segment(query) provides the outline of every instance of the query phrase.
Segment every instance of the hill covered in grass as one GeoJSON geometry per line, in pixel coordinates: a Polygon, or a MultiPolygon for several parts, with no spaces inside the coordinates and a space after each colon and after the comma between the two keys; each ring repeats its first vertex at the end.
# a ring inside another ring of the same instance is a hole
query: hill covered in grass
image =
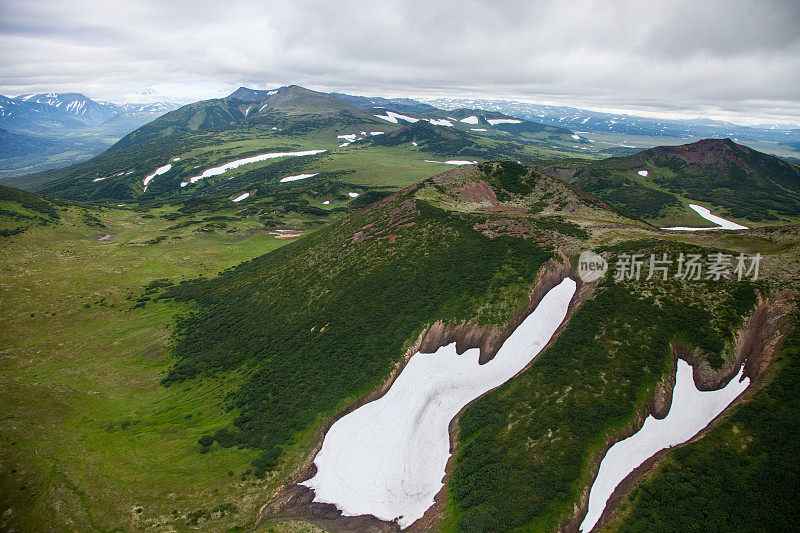
{"type": "Polygon", "coordinates": [[[503,326],[524,310],[541,266],[562,246],[574,248],[590,233],[580,225],[563,220],[557,213],[583,209],[587,220],[624,220],[597,200],[575,192],[570,187],[513,163],[461,168],[410,187],[277,252],[248,262],[211,280],[201,280],[171,289],[165,297],[197,302],[199,310],[179,322],[174,353],[178,360],[163,382],[171,386],[206,376],[243,372],[246,377],[230,403],[240,413],[232,427],[225,427],[205,441],[205,446],[238,444],[262,450],[255,465],[261,473],[274,467],[292,438],[320,419],[331,416],[339,405],[369,391],[384,379],[425,325],[440,320],[450,323],[473,321],[483,325],[503,326]],[[562,205],[549,213],[519,214],[519,205],[535,203],[557,191],[562,205]],[[465,195],[484,207],[473,210],[455,199],[465,195]]]}
{"type": "Polygon", "coordinates": [[[656,147],[624,157],[614,157],[598,161],[564,161],[541,164],[540,168],[549,174],[567,180],[581,188],[613,203],[629,212],[660,224],[679,219],[688,202],[698,202],[718,208],[721,214],[756,223],[774,223],[780,221],[795,221],[800,211],[800,166],[735,143],[728,139],[708,139],[685,145],[656,147]]]}

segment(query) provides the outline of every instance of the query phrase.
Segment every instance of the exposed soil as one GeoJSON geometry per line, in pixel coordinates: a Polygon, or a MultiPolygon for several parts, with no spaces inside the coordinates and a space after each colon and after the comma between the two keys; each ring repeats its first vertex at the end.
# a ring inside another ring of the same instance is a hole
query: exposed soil
{"type": "MultiPolygon", "coordinates": [[[[637,414],[634,422],[617,434],[608,436],[600,451],[589,465],[589,481],[575,506],[572,519],[558,530],[567,533],[576,533],[587,512],[590,489],[596,478],[603,458],[614,444],[631,436],[640,430],[649,414],[661,420],[669,413],[675,383],[678,357],[692,365],[695,385],[699,390],[719,390],[738,374],[739,368],[744,364],[744,373],[751,381],[750,386],[704,429],[682,446],[702,438],[707,431],[715,426],[737,405],[746,399],[766,377],[778,345],[785,335],[785,319],[791,309],[792,293],[784,292],[768,298],[759,297],[756,307],[735,334],[734,357],[718,370],[712,369],[705,360],[698,357],[698,353],[681,346],[671,346],[674,357],[670,372],[661,379],[651,399],[637,414]]],[[[669,449],[665,449],[651,457],[627,476],[615,489],[594,529],[598,529],[607,524],[618,514],[621,504],[626,501],[632,489],[659,464],[669,449]]]]}

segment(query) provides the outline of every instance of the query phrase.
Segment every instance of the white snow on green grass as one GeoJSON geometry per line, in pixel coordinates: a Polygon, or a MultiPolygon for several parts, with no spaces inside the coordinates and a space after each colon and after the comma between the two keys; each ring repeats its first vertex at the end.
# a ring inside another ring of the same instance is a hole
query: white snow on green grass
{"type": "Polygon", "coordinates": [[[477,124],[479,123],[479,119],[477,116],[473,115],[460,120],[462,123],[471,124],[477,124]]]}
{"type": "Polygon", "coordinates": [[[453,125],[451,121],[446,119],[424,119],[426,120],[430,123],[434,125],[437,125],[449,127],[453,127],[453,125]]]}
{"type": "Polygon", "coordinates": [[[238,196],[231,201],[235,202],[239,202],[249,197],[250,195],[249,191],[238,196]]]}
{"type": "Polygon", "coordinates": [[[639,175],[644,177],[648,176],[649,172],[646,170],[641,170],[637,172],[638,174],[639,175]]]}
{"type": "Polygon", "coordinates": [[[328,150],[310,150],[306,151],[267,153],[258,155],[233,161],[220,166],[207,169],[202,174],[190,178],[186,181],[180,184],[182,188],[189,184],[193,184],[202,179],[205,178],[222,174],[229,170],[237,168],[241,166],[258,162],[270,159],[286,157],[296,157],[314,155],[325,152],[328,150]]]}
{"type": "Polygon", "coordinates": [[[477,164],[477,161],[463,160],[449,160],[445,161],[427,160],[423,160],[426,162],[442,164],[456,165],[460,165],[477,164]]]}
{"type": "Polygon", "coordinates": [[[749,229],[748,227],[720,217],[711,213],[710,210],[702,206],[695,204],[689,204],[689,207],[699,214],[703,218],[717,225],[716,227],[666,227],[661,229],[667,230],[688,231],[726,230],[740,230],[749,229]]]}
{"type": "Polygon", "coordinates": [[[608,500],[618,485],[636,468],[659,451],[688,441],[703,429],[749,386],[749,378],[743,376],[743,367],[739,372],[724,388],[716,391],[699,391],[695,385],[691,366],[683,360],[679,360],[671,407],[667,416],[661,421],[649,416],[640,430],[632,436],[617,443],[609,449],[602,461],[596,478],[590,490],[587,514],[579,529],[584,532],[590,532],[600,518],[608,500]]]}
{"type": "Polygon", "coordinates": [[[382,115],[376,114],[374,116],[393,123],[398,124],[398,119],[411,123],[417,122],[419,119],[390,111],[387,111],[386,115],[382,115]]]}
{"type": "Polygon", "coordinates": [[[479,365],[479,349],[471,349],[458,356],[454,343],[441,347],[433,354],[415,353],[384,396],[357,409],[338,420],[329,430],[315,459],[316,475],[302,484],[314,490],[314,501],[333,504],[346,516],[373,515],[383,520],[397,520],[401,528],[406,528],[423,516],[442,487],[446,464],[450,456],[449,424],[465,405],[517,375],[540,353],[564,319],[576,287],[574,280],[565,279],[545,295],[537,307],[508,338],[491,361],[479,365]]]}
{"type": "Polygon", "coordinates": [[[158,168],[151,174],[145,177],[142,182],[144,187],[143,191],[146,191],[150,182],[157,176],[161,175],[167,172],[172,168],[172,164],[168,164],[158,168]]]}
{"type": "Polygon", "coordinates": [[[309,174],[303,174],[285,177],[280,180],[280,183],[290,182],[309,178],[317,175],[320,173],[311,173],[309,174]]]}
{"type": "Polygon", "coordinates": [[[492,125],[505,124],[517,124],[522,123],[522,120],[512,119],[487,119],[487,122],[492,125]]]}

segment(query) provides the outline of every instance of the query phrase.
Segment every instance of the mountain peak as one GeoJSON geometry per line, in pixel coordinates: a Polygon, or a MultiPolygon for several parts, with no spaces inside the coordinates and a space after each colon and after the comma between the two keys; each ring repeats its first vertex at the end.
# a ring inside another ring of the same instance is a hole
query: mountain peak
{"type": "Polygon", "coordinates": [[[256,90],[242,86],[225,98],[227,99],[237,99],[245,101],[254,102],[262,100],[268,96],[278,93],[278,90],[256,90]]]}

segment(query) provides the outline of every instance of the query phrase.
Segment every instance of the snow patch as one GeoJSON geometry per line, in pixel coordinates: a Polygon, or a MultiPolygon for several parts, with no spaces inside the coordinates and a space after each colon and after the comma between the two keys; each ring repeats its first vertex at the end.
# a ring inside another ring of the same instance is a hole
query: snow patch
{"type": "Polygon", "coordinates": [[[576,134],[572,134],[571,137],[576,140],[580,140],[581,138],[580,136],[576,134]]]}
{"type": "Polygon", "coordinates": [[[446,119],[425,119],[429,122],[434,125],[438,125],[442,126],[453,127],[453,125],[451,121],[446,119]]]}
{"type": "Polygon", "coordinates": [[[418,146],[418,143],[416,141],[412,141],[412,145],[414,146],[418,146]]]}
{"type": "Polygon", "coordinates": [[[381,135],[385,133],[386,132],[380,131],[374,131],[369,133],[371,134],[369,135],[374,136],[381,135]]]}
{"type": "Polygon", "coordinates": [[[509,380],[528,365],[545,346],[564,319],[577,284],[568,277],[545,295],[537,307],[508,338],[493,359],[484,365],[479,365],[479,349],[473,348],[458,356],[455,343],[439,348],[434,354],[415,353],[383,397],[359,408],[338,420],[329,430],[315,459],[317,474],[302,484],[315,491],[314,501],[334,504],[347,516],[370,514],[387,521],[397,519],[401,528],[406,528],[419,519],[434,502],[434,497],[440,490],[450,452],[448,425],[453,418],[468,403],[509,380]]]}
{"type": "Polygon", "coordinates": [[[309,174],[302,174],[293,176],[289,176],[285,177],[280,180],[280,183],[288,182],[305,179],[308,178],[318,175],[320,173],[313,173],[309,174]]]}
{"type": "Polygon", "coordinates": [[[390,111],[387,111],[386,115],[382,115],[376,114],[374,116],[393,123],[398,124],[398,119],[400,119],[412,123],[417,122],[419,119],[411,117],[390,111]]]}
{"type": "Polygon", "coordinates": [[[479,120],[477,116],[473,115],[460,120],[462,123],[473,124],[478,124],[479,120]]]}
{"type": "Polygon", "coordinates": [[[326,200],[321,203],[324,205],[329,205],[331,202],[328,200],[326,200]]]}
{"type": "Polygon", "coordinates": [[[354,198],[358,198],[356,197],[360,196],[360,193],[352,192],[350,192],[348,193],[349,197],[354,198]]]}
{"type": "Polygon", "coordinates": [[[97,182],[102,181],[108,178],[104,177],[100,177],[92,180],[93,182],[97,182]]]}
{"type": "Polygon", "coordinates": [[[143,184],[144,188],[143,193],[147,190],[149,184],[154,177],[161,175],[167,172],[172,168],[172,164],[168,164],[158,168],[151,174],[147,176],[143,180],[143,184]]]}
{"type": "Polygon", "coordinates": [[[504,124],[515,124],[522,123],[522,120],[512,119],[487,119],[487,123],[488,121],[491,125],[504,124]]]}
{"type": "Polygon", "coordinates": [[[275,158],[286,157],[294,157],[314,155],[328,151],[326,150],[312,150],[308,151],[288,152],[267,153],[233,161],[220,166],[211,168],[206,170],[200,175],[192,177],[186,182],[181,183],[181,188],[190,183],[194,184],[201,179],[222,174],[229,170],[237,168],[241,166],[275,158]]]}
{"type": "Polygon", "coordinates": [[[698,213],[703,218],[718,225],[717,227],[704,228],[692,227],[666,227],[660,229],[669,230],[691,231],[718,230],[739,230],[750,229],[747,227],[715,215],[710,212],[707,208],[694,204],[689,204],[689,207],[698,213]]]}
{"type": "Polygon", "coordinates": [[[461,160],[451,160],[443,161],[427,160],[423,160],[426,162],[455,165],[460,165],[477,164],[477,161],[461,160]]]}
{"type": "Polygon", "coordinates": [[[749,386],[749,378],[742,379],[744,368],[722,389],[715,391],[699,391],[695,385],[691,366],[683,360],[678,360],[677,373],[671,408],[667,416],[661,421],[649,416],[640,430],[632,436],[617,443],[611,447],[602,461],[596,478],[590,490],[588,512],[579,529],[585,532],[589,531],[595,526],[615,488],[636,468],[659,451],[685,442],[693,437],[704,428],[749,386]]]}
{"type": "Polygon", "coordinates": [[[235,202],[239,202],[249,197],[250,195],[249,191],[238,196],[231,201],[235,202]]]}
{"type": "Polygon", "coordinates": [[[471,131],[475,131],[484,132],[488,131],[487,129],[483,128],[471,128],[471,131]]]}

